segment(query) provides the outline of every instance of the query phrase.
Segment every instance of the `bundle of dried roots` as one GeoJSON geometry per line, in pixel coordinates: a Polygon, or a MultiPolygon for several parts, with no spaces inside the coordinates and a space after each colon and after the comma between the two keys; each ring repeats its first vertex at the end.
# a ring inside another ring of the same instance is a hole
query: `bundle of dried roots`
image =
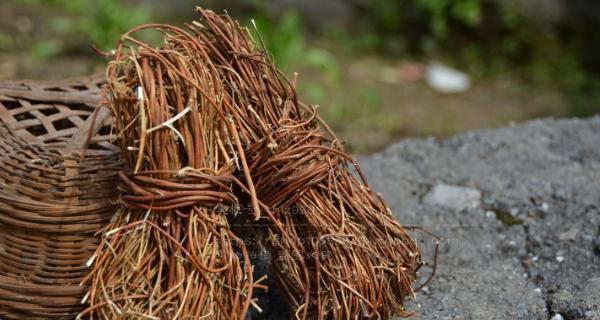
{"type": "Polygon", "coordinates": [[[410,315],[403,307],[405,297],[415,295],[412,286],[423,263],[416,242],[392,216],[382,198],[369,187],[355,161],[347,155],[329,128],[316,113],[316,107],[305,105],[296,98],[295,79],[290,81],[276,68],[260,39],[227,16],[198,8],[202,20],[187,26],[187,30],[161,25],[142,26],[123,36],[108,70],[110,97],[123,150],[133,172],[121,175],[125,191],[122,198],[125,208],[110,225],[91,277],[90,312],[104,315],[127,314],[173,319],[179,316],[203,316],[213,319],[245,317],[249,304],[253,304],[252,289],[260,286],[253,282],[250,264],[240,262],[234,252],[234,246],[245,252],[244,244],[228,228],[225,210],[245,201],[253,205],[248,223],[255,223],[254,234],[272,254],[271,270],[290,306],[293,317],[300,319],[389,319],[393,314],[410,315]],[[164,33],[164,43],[159,50],[130,36],[141,28],[155,28],[164,33]]]}
{"type": "Polygon", "coordinates": [[[271,269],[289,301],[295,317],[326,319],[367,318],[388,319],[392,314],[410,315],[403,310],[404,297],[414,295],[412,285],[422,264],[421,256],[416,243],[401,225],[395,221],[381,197],[369,187],[355,161],[345,153],[329,127],[319,118],[314,107],[308,106],[298,101],[295,88],[296,78],[290,83],[276,68],[264,49],[249,38],[248,33],[228,17],[200,10],[205,28],[194,27],[195,34],[212,49],[213,63],[219,66],[221,80],[228,89],[229,94],[223,97],[237,107],[233,117],[245,149],[250,171],[258,198],[267,208],[263,218],[270,227],[266,230],[254,229],[268,234],[266,243],[273,256],[271,269]]]}
{"type": "Polygon", "coordinates": [[[253,288],[261,286],[252,279],[252,270],[244,243],[230,231],[225,213],[238,204],[232,193],[237,158],[241,145],[236,131],[227,115],[231,113],[221,98],[225,90],[204,44],[188,32],[172,27],[155,25],[141,27],[123,35],[107,71],[109,98],[121,150],[131,170],[120,173],[122,193],[120,200],[122,208],[106,228],[101,245],[95,255],[95,265],[86,281],[91,287],[89,295],[84,298],[91,305],[79,315],[105,319],[120,318],[175,319],[181,318],[208,319],[244,319],[250,305],[253,288]],[[164,31],[164,43],[159,50],[132,38],[139,29],[152,27],[164,31]]]}

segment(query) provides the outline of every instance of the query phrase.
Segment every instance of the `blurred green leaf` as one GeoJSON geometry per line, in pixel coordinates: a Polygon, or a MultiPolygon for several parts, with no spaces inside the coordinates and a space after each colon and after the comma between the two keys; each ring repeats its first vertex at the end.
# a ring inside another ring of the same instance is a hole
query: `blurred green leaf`
{"type": "Polygon", "coordinates": [[[447,22],[442,12],[435,12],[431,21],[430,20],[431,26],[431,28],[434,36],[439,39],[445,39],[448,35],[448,29],[447,22]]]}
{"type": "Polygon", "coordinates": [[[75,27],[76,29],[75,20],[69,17],[62,16],[58,16],[58,17],[51,19],[49,23],[50,27],[51,30],[56,33],[61,34],[67,34],[71,32],[75,27]]]}
{"type": "MultiPolygon", "coordinates": [[[[294,11],[289,11],[282,15],[280,20],[274,22],[263,16],[258,17],[254,19],[261,39],[263,40],[267,50],[273,57],[278,67],[288,72],[294,65],[298,65],[298,61],[301,59],[303,51],[305,47],[302,28],[298,15],[294,11]]],[[[261,43],[256,39],[257,44],[261,43]]],[[[259,38],[257,34],[256,38],[259,38]]]]}
{"type": "Polygon", "coordinates": [[[481,10],[482,10],[481,6],[482,0],[457,0],[452,4],[451,8],[451,12],[453,17],[463,22],[468,26],[473,27],[478,25],[481,23],[482,15],[481,10]]]}
{"type": "Polygon", "coordinates": [[[12,37],[2,32],[0,32],[0,50],[9,50],[13,47],[14,43],[12,37]]]}
{"type": "Polygon", "coordinates": [[[317,48],[311,48],[306,45],[303,28],[300,18],[296,12],[288,11],[282,15],[279,19],[269,19],[264,16],[259,16],[254,19],[257,29],[258,34],[253,34],[254,41],[258,46],[262,45],[261,40],[266,47],[265,49],[271,54],[276,65],[286,73],[290,73],[293,69],[304,68],[310,68],[318,71],[325,81],[318,83],[306,83],[301,90],[307,94],[310,102],[315,103],[324,103],[329,98],[326,86],[332,86],[337,87],[341,86],[341,68],[336,58],[329,52],[323,49],[317,48]]]}
{"type": "Polygon", "coordinates": [[[382,99],[380,94],[375,87],[368,87],[360,90],[358,95],[362,104],[366,107],[372,112],[377,111],[381,108],[382,99]]]}
{"type": "Polygon", "coordinates": [[[35,44],[32,49],[32,56],[38,60],[44,60],[51,57],[56,55],[62,51],[64,45],[62,41],[54,39],[50,40],[39,41],[35,44]]]}
{"type": "Polygon", "coordinates": [[[313,48],[308,50],[303,58],[305,64],[309,66],[317,68],[321,71],[328,82],[335,85],[341,85],[341,72],[339,64],[336,58],[329,52],[325,50],[316,48],[313,48]]]}
{"type": "Polygon", "coordinates": [[[306,84],[306,92],[311,102],[315,104],[320,104],[324,103],[326,98],[327,98],[327,94],[324,87],[318,83],[310,82],[306,84]]]}

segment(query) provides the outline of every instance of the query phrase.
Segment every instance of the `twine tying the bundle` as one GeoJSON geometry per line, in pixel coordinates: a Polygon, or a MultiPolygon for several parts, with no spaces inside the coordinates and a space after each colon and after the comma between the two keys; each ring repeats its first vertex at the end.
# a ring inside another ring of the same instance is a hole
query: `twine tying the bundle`
{"type": "Polygon", "coordinates": [[[144,171],[133,174],[118,173],[122,182],[121,187],[123,191],[119,202],[129,209],[144,209],[156,211],[165,211],[178,209],[195,205],[207,207],[214,207],[219,204],[233,205],[237,204],[237,200],[231,192],[231,186],[234,181],[234,177],[231,172],[217,173],[205,173],[199,170],[191,168],[185,168],[178,171],[165,170],[161,171],[144,171]],[[155,174],[163,177],[154,179],[155,174]]]}

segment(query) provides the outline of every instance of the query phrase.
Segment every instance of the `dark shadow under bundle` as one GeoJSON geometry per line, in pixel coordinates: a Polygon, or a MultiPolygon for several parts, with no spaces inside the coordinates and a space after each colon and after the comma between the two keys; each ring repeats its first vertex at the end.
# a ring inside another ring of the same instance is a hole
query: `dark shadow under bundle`
{"type": "Polygon", "coordinates": [[[229,230],[226,212],[236,215],[238,199],[250,202],[253,209],[247,220],[255,235],[272,255],[271,271],[288,302],[294,319],[388,319],[394,315],[410,316],[404,309],[404,298],[415,295],[412,286],[423,263],[416,242],[392,216],[382,198],[369,187],[355,161],[347,155],[329,128],[317,114],[316,109],[297,100],[294,80],[289,82],[274,65],[263,46],[228,16],[198,9],[202,19],[187,26],[188,31],[165,25],[145,25],[123,36],[108,69],[109,90],[122,150],[131,167],[131,172],[121,174],[124,190],[121,210],[106,230],[91,278],[90,306],[84,314],[94,313],[102,318],[121,315],[176,319],[199,316],[209,319],[242,319],[253,302],[252,289],[260,286],[253,282],[251,264],[239,260],[233,249],[235,244],[245,253],[244,243],[229,230]],[[143,28],[156,28],[165,34],[163,47],[156,49],[130,36],[143,28]]]}

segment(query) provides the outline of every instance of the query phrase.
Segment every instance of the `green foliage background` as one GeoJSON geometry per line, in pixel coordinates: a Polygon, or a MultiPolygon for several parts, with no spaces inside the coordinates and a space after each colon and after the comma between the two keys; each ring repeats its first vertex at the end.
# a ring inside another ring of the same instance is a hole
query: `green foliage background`
{"type": "MultiPolygon", "coordinates": [[[[392,61],[403,59],[422,61],[440,60],[457,68],[468,71],[473,77],[490,79],[508,73],[533,87],[540,86],[561,90],[568,98],[568,114],[586,116],[600,112],[600,69],[598,61],[600,56],[600,23],[596,21],[578,21],[543,29],[525,17],[515,1],[479,0],[346,0],[355,13],[351,23],[317,30],[308,30],[302,16],[293,10],[273,11],[271,2],[256,0],[206,0],[198,5],[226,8],[244,24],[252,29],[251,19],[277,65],[289,74],[295,70],[308,70],[319,75],[320,81],[303,81],[300,89],[311,102],[328,105],[324,112],[327,119],[334,122],[368,126],[365,121],[375,122],[377,126],[391,131],[398,130],[400,119],[387,117],[381,109],[382,98],[376,86],[365,86],[351,92],[338,94],[343,88],[343,62],[327,49],[332,46],[349,54],[351,59],[372,55],[392,61]],[[363,115],[373,113],[372,117],[363,115]]],[[[75,54],[93,56],[90,43],[103,50],[110,50],[121,34],[136,25],[156,20],[161,11],[139,0],[9,0],[40,12],[45,36],[35,38],[24,36],[17,38],[0,30],[0,50],[20,52],[41,63],[55,56],[75,54]]],[[[159,42],[159,38],[148,36],[146,40],[159,42]]],[[[255,32],[256,43],[262,43],[255,32]]],[[[98,66],[104,62],[97,56],[98,66]]]]}

